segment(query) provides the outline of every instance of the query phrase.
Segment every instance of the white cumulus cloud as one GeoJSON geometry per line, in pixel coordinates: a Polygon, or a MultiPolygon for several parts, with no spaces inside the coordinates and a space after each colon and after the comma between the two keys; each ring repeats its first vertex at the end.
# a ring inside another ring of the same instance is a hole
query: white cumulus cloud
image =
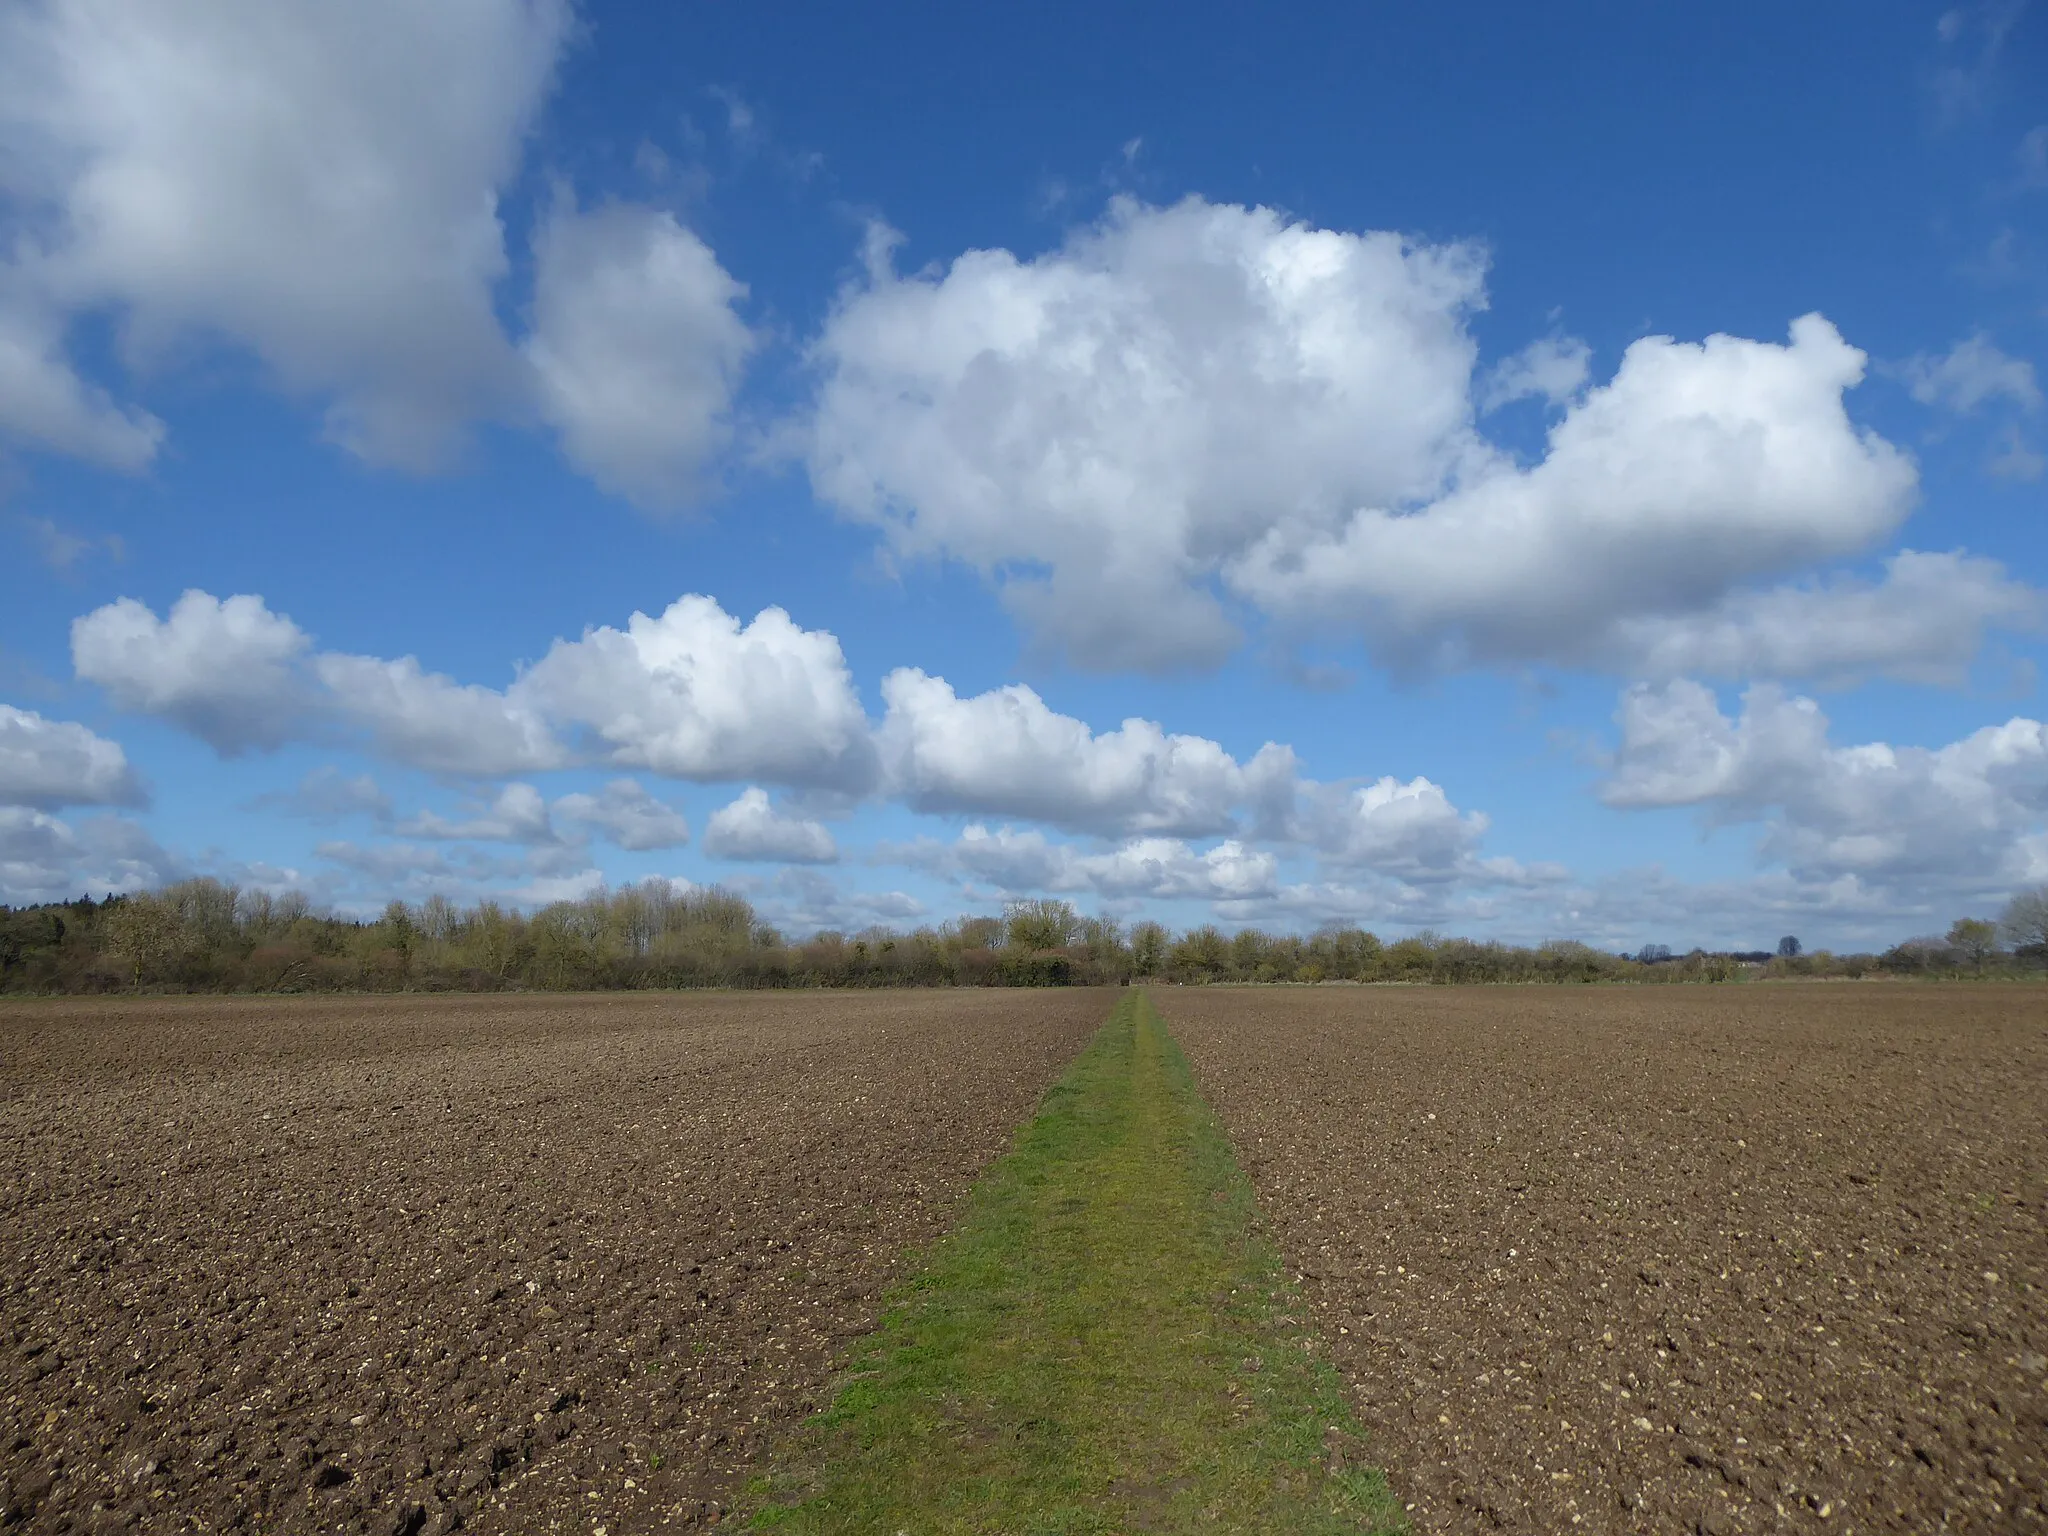
{"type": "Polygon", "coordinates": [[[730,399],[754,339],[734,308],[747,290],[724,271],[707,245],[667,213],[623,203],[587,212],[558,207],[537,235],[533,328],[523,347],[537,378],[543,412],[559,429],[567,456],[604,488],[645,506],[668,506],[692,499],[705,466],[730,438],[730,399]]]}
{"type": "Polygon", "coordinates": [[[35,712],[0,704],[0,805],[47,811],[70,805],[137,805],[145,799],[144,791],[121,746],[77,723],[49,720],[35,712]]]}
{"type": "Polygon", "coordinates": [[[424,6],[393,0],[324,6],[224,0],[138,7],[115,0],[35,0],[7,8],[0,33],[0,140],[12,162],[4,180],[31,232],[17,259],[70,309],[115,308],[130,355],[147,359],[184,334],[217,334],[254,350],[287,388],[329,399],[328,430],[336,440],[377,461],[422,465],[439,459],[468,413],[514,385],[516,360],[493,313],[493,289],[508,272],[497,199],[516,172],[571,21],[567,0],[463,0],[424,6]]]}
{"type": "Polygon", "coordinates": [[[647,851],[684,846],[690,837],[687,819],[670,805],[654,796],[633,779],[625,778],[609,781],[598,794],[572,793],[554,801],[554,813],[564,821],[598,830],[617,846],[630,851],[647,851]]]}
{"type": "Polygon", "coordinates": [[[888,710],[878,735],[889,787],[915,810],[1023,817],[1083,832],[1201,835],[1231,830],[1242,807],[1270,815],[1291,792],[1297,768],[1291,750],[1271,743],[1242,765],[1212,739],[1167,733],[1151,721],[1131,717],[1116,730],[1096,734],[1081,720],[1052,711],[1032,688],[1018,683],[962,700],[944,680],[907,667],[888,674],[881,689],[888,710]]]}
{"type": "Polygon", "coordinates": [[[392,830],[400,836],[439,841],[476,841],[544,845],[561,841],[553,825],[546,802],[538,790],[530,784],[518,782],[504,785],[494,797],[469,817],[455,821],[428,810],[399,822],[392,830]]]}
{"type": "Polygon", "coordinates": [[[377,751],[395,761],[441,774],[492,776],[564,766],[568,755],[541,716],[514,693],[458,683],[442,674],[427,672],[413,656],[393,660],[325,652],[313,660],[312,669],[324,691],[320,703],[340,719],[367,730],[377,751]]]}
{"type": "Polygon", "coordinates": [[[165,433],[162,422],[81,378],[67,348],[81,317],[108,317],[131,373],[152,373],[212,342],[247,350],[280,388],[324,408],[326,436],[368,461],[426,470],[446,462],[473,420],[546,421],[558,431],[566,457],[605,488],[649,505],[685,500],[727,438],[729,397],[753,340],[733,308],[744,293],[700,239],[665,212],[623,202],[580,213],[566,188],[535,232],[529,334],[516,344],[498,318],[511,277],[500,201],[516,183],[575,23],[571,0],[353,0],[346,4],[219,0],[137,6],[118,0],[15,0],[0,9],[0,209],[12,236],[0,263],[0,437],[133,470],[151,461],[165,433]]]}
{"type": "Polygon", "coordinates": [[[1923,878],[1981,889],[2030,877],[2048,808],[2048,726],[2019,717],[1933,749],[1876,742],[1846,747],[1831,744],[1827,719],[1815,702],[1767,684],[1747,690],[1739,717],[1727,717],[1710,688],[1682,679],[1662,686],[1638,685],[1624,693],[1617,716],[1622,740],[1602,798],[1621,807],[1698,806],[1714,821],[1764,823],[1760,854],[1802,880],[1856,879],[1890,884],[1923,878]]]}
{"type": "Polygon", "coordinates": [[[1484,813],[1460,813],[1441,786],[1419,775],[1405,783],[1389,775],[1360,786],[1305,785],[1292,831],[1330,866],[1366,869],[1411,880],[1446,879],[1470,872],[1478,843],[1489,823],[1484,813]]]}
{"type": "Polygon", "coordinates": [[[1788,345],[1717,335],[1697,344],[1650,336],[1630,346],[1613,378],[1588,388],[1584,347],[1561,338],[1537,343],[1476,382],[1468,316],[1484,303],[1482,256],[1474,248],[1312,228],[1271,212],[1189,199],[1165,209],[1119,199],[1102,221],[1035,259],[983,250],[913,275],[893,271],[886,236],[872,240],[868,275],[843,293],[812,351],[821,377],[805,445],[814,489],[846,515],[881,527],[897,554],[955,558],[987,574],[1041,639],[1083,666],[1159,668],[1214,663],[1237,642],[1227,598],[1245,602],[1282,626],[1357,632],[1386,660],[1406,666],[1612,661],[1617,621],[1704,613],[1754,583],[1860,553],[1900,525],[1916,493],[1911,462],[1848,418],[1842,396],[1863,378],[1865,358],[1818,315],[1794,321],[1788,345]],[[1534,393],[1568,406],[1538,464],[1524,466],[1477,434],[1476,405],[1534,393]]]}
{"type": "Polygon", "coordinates": [[[272,613],[259,596],[239,595],[222,600],[200,590],[187,590],[161,620],[144,604],[124,597],[73,621],[71,636],[74,669],[80,678],[101,685],[122,709],[168,718],[228,756],[282,744],[303,726],[308,702],[300,664],[311,642],[291,619],[272,613]]]}
{"type": "Polygon", "coordinates": [[[1202,852],[1180,838],[1133,838],[1105,850],[1089,851],[1050,840],[1040,830],[971,824],[950,844],[922,844],[904,852],[906,857],[942,873],[993,886],[1005,892],[1091,893],[1113,899],[1245,900],[1272,893],[1279,881],[1279,861],[1275,854],[1229,838],[1202,852]]]}
{"type": "Polygon", "coordinates": [[[2048,596],[2012,578],[1998,562],[1957,552],[1937,553],[1903,550],[1886,560],[1883,577],[1875,582],[1849,578],[1735,593],[1701,613],[1622,620],[1614,627],[1610,647],[1615,663],[1648,678],[1707,676],[1732,679],[1801,677],[1840,681],[1874,673],[1917,683],[1954,684],[1962,680],[1991,628],[2038,632],[2048,616],[2048,596]]]}
{"type": "Polygon", "coordinates": [[[866,280],[843,294],[813,349],[822,378],[807,450],[817,492],[849,515],[881,526],[901,553],[955,557],[1003,580],[1007,600],[1050,641],[1083,665],[1152,667],[1218,660],[1235,642],[1235,629],[1203,582],[1221,556],[1249,545],[1279,517],[1327,522],[1356,507],[1427,495],[1464,448],[1474,348],[1462,321],[1482,301],[1482,258],[1474,248],[1312,229],[1272,212],[1189,200],[1165,209],[1118,199],[1102,222],[1030,262],[1001,250],[967,252],[945,269],[898,276],[878,247],[866,280]]]}
{"type": "Polygon", "coordinates": [[[299,739],[325,740],[355,729],[366,732],[377,750],[397,762],[439,773],[491,776],[559,766],[566,754],[533,711],[507,694],[427,672],[411,656],[394,660],[315,651],[310,635],[252,593],[221,598],[190,589],[161,618],[136,599],[121,598],[73,621],[72,660],[78,677],[101,685],[121,708],[172,720],[229,757],[299,739]]]}
{"type": "Polygon", "coordinates": [[[1416,510],[1364,508],[1333,529],[1280,525],[1231,563],[1230,581],[1269,611],[1357,629],[1386,656],[1424,665],[1581,660],[1602,655],[1617,621],[1704,612],[1749,581],[1854,553],[1895,528],[1910,507],[1917,482],[1912,466],[1896,449],[1851,424],[1840,396],[1862,377],[1865,359],[1824,320],[1812,315],[1794,323],[1789,346],[1716,336],[1697,346],[1654,337],[1632,344],[1613,380],[1588,392],[1551,431],[1545,459],[1526,470],[1501,458],[1471,469],[1449,493],[1416,510]]]}
{"type": "Polygon", "coordinates": [[[0,806],[0,903],[17,905],[152,889],[182,877],[187,871],[182,863],[159,846],[142,827],[124,818],[107,815],[89,817],[73,824],[25,806],[0,806]]]}
{"type": "Polygon", "coordinates": [[[874,777],[868,724],[839,643],[829,632],[803,630],[780,608],[766,608],[744,625],[707,596],[681,597],[657,618],[635,612],[624,630],[596,626],[575,641],[559,640],[514,688],[519,700],[590,733],[606,761],[680,778],[708,781],[753,779],[830,789],[866,789],[874,777]]]}
{"type": "Polygon", "coordinates": [[[789,814],[773,805],[763,789],[750,785],[737,799],[712,814],[705,827],[704,849],[713,856],[729,860],[818,864],[837,861],[838,849],[830,831],[821,822],[789,814]]]}
{"type": "Polygon", "coordinates": [[[300,627],[248,593],[223,599],[190,590],[160,619],[144,604],[124,597],[73,622],[73,664],[80,678],[101,684],[121,707],[170,719],[230,755],[295,739],[323,740],[356,732],[391,761],[446,775],[494,777],[566,766],[573,760],[556,728],[582,731],[597,759],[691,780],[746,780],[855,792],[871,788],[875,777],[870,728],[838,642],[829,632],[801,630],[780,608],[766,609],[745,625],[707,597],[685,596],[657,617],[635,613],[624,630],[597,626],[577,640],[557,640],[540,662],[502,691],[429,672],[413,656],[394,659],[319,651],[300,627]]]}

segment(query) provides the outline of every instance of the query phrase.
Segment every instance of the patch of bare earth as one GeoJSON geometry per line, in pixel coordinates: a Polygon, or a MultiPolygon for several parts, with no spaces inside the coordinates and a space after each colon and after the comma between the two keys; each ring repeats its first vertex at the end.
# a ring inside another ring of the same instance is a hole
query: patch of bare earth
{"type": "Polygon", "coordinates": [[[2041,1532],[2048,1522],[2048,991],[2004,986],[1757,985],[1659,989],[1159,989],[1156,994],[1257,1186],[1267,1221],[1300,1273],[1390,1477],[1423,1532],[2041,1532]]]}
{"type": "Polygon", "coordinates": [[[10,1005],[0,1008],[0,1527],[10,1531],[631,1531],[716,1520],[763,1435],[816,1405],[840,1344],[872,1327],[878,1290],[953,1217],[958,1200],[1109,1009],[1100,993],[949,992],[509,999],[185,1000],[10,1005]]]}

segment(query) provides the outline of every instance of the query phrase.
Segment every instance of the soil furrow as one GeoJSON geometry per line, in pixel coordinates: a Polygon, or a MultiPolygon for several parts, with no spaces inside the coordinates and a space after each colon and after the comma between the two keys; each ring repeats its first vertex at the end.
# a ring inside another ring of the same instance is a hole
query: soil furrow
{"type": "Polygon", "coordinates": [[[2013,986],[1774,985],[1700,989],[1445,988],[1159,989],[1158,999],[1232,1137],[1282,1247],[1299,1270],[1356,1393],[1373,1453],[1427,1532],[2048,1531],[2048,992],[2013,986]]]}
{"type": "Polygon", "coordinates": [[[0,1522],[9,1530],[517,1531],[632,1531],[710,1519],[725,1506],[766,1431],[816,1406],[835,1351],[874,1324],[876,1296],[910,1251],[944,1230],[964,1192],[1109,1010],[1103,994],[946,992],[749,997],[682,995],[491,999],[179,1000],[13,1005],[0,1010],[0,1522]]]}

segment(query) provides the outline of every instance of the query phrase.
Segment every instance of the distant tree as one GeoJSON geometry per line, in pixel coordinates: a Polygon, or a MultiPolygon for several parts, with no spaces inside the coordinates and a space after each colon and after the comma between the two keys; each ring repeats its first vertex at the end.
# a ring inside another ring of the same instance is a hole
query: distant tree
{"type": "Polygon", "coordinates": [[[1638,963],[1653,964],[1669,961],[1672,957],[1672,950],[1667,944],[1646,944],[1636,956],[1638,963]]]}
{"type": "Polygon", "coordinates": [[[1955,972],[1962,965],[1962,956],[1939,935],[1923,935],[1909,938],[1894,946],[1879,958],[1885,969],[1903,974],[1955,972]]]}
{"type": "Polygon", "coordinates": [[[1193,978],[1211,980],[1220,978],[1228,968],[1230,960],[1230,945],[1215,925],[1204,925],[1185,934],[1172,948],[1169,954],[1169,962],[1173,970],[1183,979],[1193,978]]]}
{"type": "Polygon", "coordinates": [[[1112,917],[1098,915],[1083,920],[1079,926],[1078,939],[1097,963],[1105,965],[1119,965],[1126,955],[1122,925],[1112,917]]]}
{"type": "Polygon", "coordinates": [[[2021,956],[2038,959],[2048,958],[2048,885],[2041,885],[2015,894],[2001,916],[2001,926],[2007,940],[2021,956]]]}
{"type": "Polygon", "coordinates": [[[1952,925],[1946,936],[1946,943],[1976,970],[1981,971],[1986,961],[1997,953],[1998,925],[1988,920],[1969,918],[1961,918],[1952,925]]]}
{"type": "Polygon", "coordinates": [[[1098,915],[1083,919],[1079,926],[1079,941],[1090,948],[1106,952],[1121,949],[1124,942],[1122,924],[1113,917],[1098,915]]]}
{"type": "Polygon", "coordinates": [[[1791,959],[1800,956],[1802,952],[1802,946],[1800,941],[1796,936],[1786,935],[1779,940],[1776,949],[1776,953],[1779,958],[1791,959]]]}
{"type": "Polygon", "coordinates": [[[1307,960],[1326,978],[1346,980],[1367,980],[1377,974],[1382,961],[1383,948],[1379,939],[1372,933],[1339,923],[1324,925],[1306,945],[1307,960]]]}
{"type": "Polygon", "coordinates": [[[384,944],[404,957],[408,957],[419,936],[419,930],[412,912],[404,902],[395,899],[388,903],[379,924],[384,944]]]}
{"type": "Polygon", "coordinates": [[[956,929],[962,949],[998,949],[1004,943],[1005,928],[1003,920],[991,917],[979,916],[961,920],[956,929]]]}
{"type": "Polygon", "coordinates": [[[1138,977],[1158,976],[1166,961],[1170,939],[1168,932],[1161,924],[1152,921],[1138,923],[1131,931],[1130,938],[1133,970],[1138,977]]]}
{"type": "Polygon", "coordinates": [[[1037,951],[1061,948],[1070,943],[1079,927],[1079,919],[1070,903],[1054,899],[1017,900],[1006,905],[1005,921],[1009,943],[1014,947],[1037,951]]]}
{"type": "Polygon", "coordinates": [[[1268,954],[1273,942],[1268,936],[1256,929],[1247,927],[1239,931],[1233,938],[1230,945],[1230,964],[1238,979],[1258,979],[1261,967],[1266,964],[1268,954]]]}
{"type": "MultiPolygon", "coordinates": [[[[418,925],[421,935],[430,942],[442,944],[452,943],[458,936],[461,928],[461,913],[445,895],[437,893],[429,896],[419,910],[418,925]]],[[[648,946],[643,936],[636,931],[632,934],[635,950],[643,950],[648,946]]],[[[631,900],[637,893],[621,893],[620,900],[631,900]]]]}
{"type": "Polygon", "coordinates": [[[103,921],[110,953],[128,964],[133,984],[140,986],[146,976],[156,973],[183,948],[186,938],[178,913],[170,904],[153,895],[137,894],[108,905],[103,921]]]}

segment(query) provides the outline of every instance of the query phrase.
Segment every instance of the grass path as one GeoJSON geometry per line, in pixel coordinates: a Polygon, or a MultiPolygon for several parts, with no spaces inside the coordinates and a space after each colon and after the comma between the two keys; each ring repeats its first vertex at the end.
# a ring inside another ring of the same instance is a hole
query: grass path
{"type": "Polygon", "coordinates": [[[962,1223],[897,1293],[832,1406],[803,1430],[754,1489],[753,1528],[794,1533],[999,1533],[1014,1536],[1107,1532],[1393,1532],[1402,1525],[1380,1474],[1350,1463],[1360,1443],[1335,1373],[1314,1355],[1302,1305],[1254,1225],[1252,1192],[1178,1050],[1145,997],[1132,992],[976,1189],[962,1223]]]}

